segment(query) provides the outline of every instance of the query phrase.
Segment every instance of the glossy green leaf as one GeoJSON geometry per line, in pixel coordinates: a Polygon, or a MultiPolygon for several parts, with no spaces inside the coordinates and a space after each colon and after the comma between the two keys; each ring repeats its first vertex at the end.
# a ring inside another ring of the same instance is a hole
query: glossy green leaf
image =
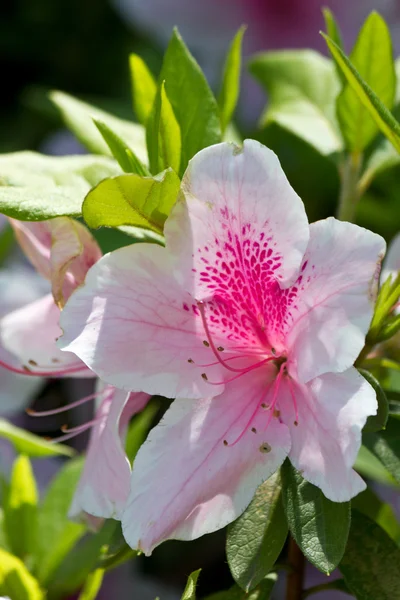
{"type": "Polygon", "coordinates": [[[145,142],[145,131],[142,126],[132,122],[121,119],[111,114],[61,91],[53,91],[49,94],[50,99],[59,111],[62,118],[65,124],[77,138],[89,151],[96,154],[111,155],[111,151],[93,122],[93,118],[104,123],[122,139],[133,151],[138,158],[145,164],[147,163],[147,154],[145,142]]]}
{"type": "Polygon", "coordinates": [[[52,443],[47,441],[42,438],[13,425],[4,419],[0,419],[0,438],[8,439],[13,445],[17,452],[25,454],[29,456],[38,458],[61,455],[67,456],[71,456],[74,454],[74,450],[70,447],[59,444],[52,443]]]}
{"type": "Polygon", "coordinates": [[[46,585],[55,570],[85,531],[83,524],[74,523],[68,519],[68,513],[83,466],[83,459],[79,457],[66,463],[50,484],[39,510],[38,515],[39,534],[35,551],[36,566],[35,575],[42,584],[46,585]]]}
{"type": "Polygon", "coordinates": [[[312,564],[325,573],[329,574],[335,569],[342,557],[345,549],[350,523],[350,502],[337,503],[330,501],[325,497],[320,489],[305,480],[291,465],[287,459],[282,468],[283,500],[290,530],[296,542],[305,556],[312,564]]]}
{"type": "Polygon", "coordinates": [[[375,93],[359,74],[355,67],[339,47],[327,36],[322,34],[325,39],[332,54],[342,70],[348,82],[352,88],[357,94],[360,100],[382,132],[391,142],[399,153],[400,151],[400,125],[389,110],[386,107],[375,93]]]}
{"type": "Polygon", "coordinates": [[[387,420],[386,430],[373,433],[367,433],[363,435],[363,444],[374,454],[397,481],[400,482],[400,421],[392,416],[387,420]]]}
{"type": "Polygon", "coordinates": [[[165,91],[165,82],[162,80],[155,96],[154,105],[147,121],[146,136],[149,159],[150,169],[152,173],[157,174],[170,166],[175,172],[179,171],[181,156],[181,133],[170,102],[165,91]]]}
{"type": "Polygon", "coordinates": [[[89,192],[84,201],[82,209],[84,219],[91,229],[103,226],[113,227],[122,226],[138,226],[151,229],[162,234],[164,223],[176,201],[180,185],[180,180],[173,170],[169,169],[153,177],[142,177],[132,174],[107,179],[103,181],[89,192]]]}
{"type": "Polygon", "coordinates": [[[314,146],[318,151],[325,155],[339,151],[343,148],[343,143],[336,119],[335,110],[335,99],[340,90],[340,83],[333,63],[315,51],[306,50],[268,52],[256,55],[250,62],[250,71],[266,90],[268,94],[269,101],[261,122],[262,127],[274,121],[314,146]]]}
{"type": "Polygon", "coordinates": [[[150,174],[148,169],[141,162],[123,140],[104,123],[94,118],[94,122],[97,128],[110,149],[112,154],[117,161],[124,172],[131,173],[135,173],[142,176],[145,176],[150,174]]]}
{"type": "Polygon", "coordinates": [[[382,464],[378,458],[366,448],[366,446],[362,445],[359,451],[354,467],[354,469],[364,477],[371,479],[376,482],[386,484],[384,485],[396,486],[396,482],[389,472],[382,464]]]}
{"type": "Polygon", "coordinates": [[[78,600],[95,600],[101,587],[104,575],[104,571],[101,569],[96,569],[93,573],[89,574],[85,582],[82,590],[79,596],[78,600]]]}
{"type": "Polygon", "coordinates": [[[156,93],[157,86],[153,76],[144,61],[136,54],[131,54],[129,60],[132,88],[132,93],[133,105],[135,113],[139,122],[145,125],[151,111],[156,93]]]}
{"type": "Polygon", "coordinates": [[[242,25],[236,34],[232,42],[226,58],[221,89],[218,100],[220,111],[221,125],[222,133],[224,133],[233,116],[239,96],[240,88],[240,78],[242,58],[242,44],[243,36],[247,27],[242,25]]]}
{"type": "Polygon", "coordinates": [[[400,524],[397,519],[391,506],[387,503],[380,500],[380,499],[370,487],[369,487],[352,499],[352,509],[356,509],[377,523],[396,543],[400,543],[400,524]]]}
{"type": "Polygon", "coordinates": [[[201,569],[200,569],[196,571],[195,571],[189,576],[185,589],[181,598],[181,600],[196,600],[196,589],[197,581],[201,571],[201,569]]]}
{"type": "Polygon", "coordinates": [[[276,573],[271,573],[253,590],[249,594],[236,585],[227,590],[215,593],[205,599],[206,600],[270,600],[272,590],[277,580],[277,577],[276,573]]]}
{"type": "Polygon", "coordinates": [[[15,555],[23,559],[23,560],[34,553],[36,546],[38,532],[37,509],[38,497],[35,479],[33,473],[30,461],[26,455],[20,455],[14,462],[12,471],[10,484],[4,505],[4,526],[10,548],[15,555]]]}
{"type": "Polygon", "coordinates": [[[38,583],[34,577],[29,572],[21,560],[11,554],[0,548],[0,592],[1,596],[13,600],[44,600],[45,596],[38,583]]]}
{"type": "MultiPolygon", "coordinates": [[[[362,79],[370,86],[385,106],[390,109],[393,105],[396,83],[396,77],[394,68],[392,44],[389,30],[383,18],[373,11],[366,20],[360,32],[354,48],[350,56],[350,60],[362,79]]],[[[337,109],[338,117],[348,150],[352,152],[361,152],[369,144],[379,131],[377,124],[363,104],[358,94],[352,86],[348,83],[337,99],[337,109]]]]}
{"type": "Polygon", "coordinates": [[[400,549],[381,527],[355,509],[352,513],[352,521],[345,553],[339,567],[345,579],[347,585],[357,598],[364,600],[394,600],[398,595],[400,588],[400,549]]]}
{"type": "Polygon", "coordinates": [[[138,414],[134,416],[129,425],[126,437],[125,448],[127,457],[132,464],[141,445],[142,445],[146,438],[153,420],[159,408],[160,404],[154,398],[152,400],[145,408],[145,409],[138,414]]]}
{"type": "Polygon", "coordinates": [[[247,592],[256,587],[271,570],[281,552],[288,533],[288,527],[282,503],[280,474],[277,472],[258,488],[252,501],[245,511],[228,529],[226,549],[228,562],[232,575],[238,585],[247,592]]]}
{"type": "Polygon", "coordinates": [[[181,131],[182,153],[181,157],[180,174],[184,172],[190,159],[201,149],[221,141],[221,132],[218,105],[199,66],[189,51],[177,30],[174,30],[171,40],[166,51],[160,76],[160,81],[165,81],[165,89],[181,131]]]}
{"type": "Polygon", "coordinates": [[[102,179],[119,174],[121,170],[115,161],[106,157],[84,156],[51,157],[32,152],[18,152],[0,155],[0,212],[15,219],[34,221],[43,220],[59,216],[67,216],[80,217],[82,203],[87,192],[102,179]]]}
{"type": "Polygon", "coordinates": [[[85,583],[84,582],[91,572],[96,569],[100,557],[109,543],[118,524],[111,519],[106,521],[100,530],[95,534],[90,534],[76,545],[63,560],[54,573],[48,585],[50,599],[60,599],[69,596],[85,583]]]}
{"type": "Polygon", "coordinates": [[[388,401],[386,395],[379,382],[369,371],[359,368],[359,372],[374,389],[375,390],[378,404],[377,414],[368,417],[367,421],[364,427],[364,432],[373,432],[381,430],[385,428],[389,412],[388,401]]]}

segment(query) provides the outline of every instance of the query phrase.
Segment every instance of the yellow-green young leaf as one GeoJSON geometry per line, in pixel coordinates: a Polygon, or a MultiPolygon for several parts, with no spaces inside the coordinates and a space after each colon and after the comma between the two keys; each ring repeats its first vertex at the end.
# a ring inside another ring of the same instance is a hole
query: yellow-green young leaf
{"type": "Polygon", "coordinates": [[[176,201],[180,185],[179,177],[170,168],[154,177],[141,177],[134,174],[121,176],[104,180],[87,194],[82,208],[83,216],[89,227],[94,228],[102,226],[115,227],[123,225],[145,227],[162,234],[164,223],[176,201]]]}
{"type": "Polygon", "coordinates": [[[77,217],[81,216],[82,203],[87,192],[102,179],[119,174],[121,170],[115,161],[107,157],[81,155],[77,156],[55,157],[42,155],[38,153],[25,151],[0,155],[0,212],[20,220],[38,221],[60,216],[68,216],[77,217]]]}
{"type": "Polygon", "coordinates": [[[44,600],[44,594],[40,588],[39,584],[35,578],[30,574],[21,560],[0,548],[0,592],[1,596],[15,600],[44,600]]]}
{"type": "Polygon", "coordinates": [[[394,417],[389,417],[385,430],[373,433],[365,433],[363,436],[363,444],[372,452],[395,479],[400,483],[400,421],[394,417]]]}
{"type": "Polygon", "coordinates": [[[163,80],[158,88],[153,107],[147,122],[146,132],[146,136],[149,159],[150,171],[155,174],[160,172],[169,167],[171,167],[175,172],[179,171],[181,155],[181,133],[170,102],[165,91],[165,83],[163,80]]]}
{"type": "Polygon", "coordinates": [[[393,600],[398,597],[400,586],[400,549],[381,527],[369,518],[356,510],[353,510],[351,526],[345,553],[339,567],[344,577],[346,583],[351,592],[360,600],[393,600]]]}
{"type": "MultiPolygon", "coordinates": [[[[377,95],[382,103],[389,109],[393,106],[396,84],[396,78],[394,66],[392,44],[389,30],[383,18],[374,11],[366,20],[360,32],[354,48],[350,56],[350,60],[359,74],[377,95]]],[[[341,128],[348,150],[352,152],[362,152],[377,134],[379,130],[376,123],[352,86],[348,83],[337,99],[337,113],[341,128]]]]}
{"type": "Polygon", "coordinates": [[[175,29],[165,54],[159,81],[165,81],[165,89],[181,131],[182,153],[179,173],[182,174],[185,170],[189,161],[197,152],[203,148],[221,141],[221,130],[218,105],[204,75],[199,66],[189,51],[177,30],[175,29]]]}
{"type": "Polygon", "coordinates": [[[348,82],[357,95],[363,105],[368,111],[381,131],[391,142],[398,152],[400,152],[400,126],[398,122],[392,114],[380,100],[376,94],[360,75],[352,63],[339,47],[329,37],[322,33],[321,35],[325,38],[330,51],[344,74],[348,82]]]}
{"type": "Polygon", "coordinates": [[[280,474],[277,472],[259,487],[251,503],[242,515],[233,523],[229,526],[228,530],[226,546],[228,563],[233,577],[239,586],[247,592],[255,588],[271,570],[283,548],[288,532],[288,527],[282,503],[280,474]]]}
{"type": "Polygon", "coordinates": [[[242,41],[246,26],[242,26],[238,31],[235,36],[230,47],[225,64],[221,91],[218,100],[220,109],[221,127],[223,135],[231,120],[236,107],[240,89],[240,77],[242,57],[241,58],[242,48],[242,41]]]}
{"type": "Polygon", "coordinates": [[[133,150],[135,154],[143,163],[147,164],[147,154],[145,142],[145,130],[141,125],[125,120],[121,119],[94,106],[73,97],[61,91],[52,91],[49,96],[51,101],[55,104],[65,124],[83,145],[91,152],[97,154],[112,155],[111,151],[93,122],[93,118],[99,120],[106,124],[113,131],[133,150]]]}
{"type": "Polygon", "coordinates": [[[149,431],[152,422],[158,410],[160,405],[154,397],[151,402],[147,405],[143,411],[134,416],[128,427],[125,446],[126,454],[132,464],[140,447],[145,440],[149,431]]]}
{"type": "Polygon", "coordinates": [[[353,468],[364,477],[383,484],[396,487],[397,486],[396,481],[390,474],[388,470],[384,467],[380,461],[366,446],[362,445],[359,451],[356,461],[353,468]]]}
{"type": "Polygon", "coordinates": [[[156,94],[157,86],[153,76],[144,61],[136,54],[131,54],[129,60],[132,88],[132,93],[133,105],[135,113],[139,122],[145,125],[150,113],[154,100],[156,94]]]}
{"type": "Polygon", "coordinates": [[[369,487],[352,499],[352,509],[356,509],[377,523],[396,543],[400,543],[400,524],[397,519],[391,506],[387,502],[382,502],[372,489],[369,487]]]}
{"type": "MultiPolygon", "coordinates": [[[[333,14],[330,9],[325,7],[322,10],[325,22],[327,33],[335,42],[340,48],[344,48],[343,47],[342,39],[340,29],[333,14]]],[[[342,83],[342,84],[346,84],[346,80],[338,65],[337,64],[337,69],[338,75],[342,83]]]]}
{"type": "Polygon", "coordinates": [[[136,156],[132,150],[127,146],[123,140],[104,123],[98,120],[94,119],[94,123],[100,132],[103,138],[109,147],[115,159],[116,159],[123,171],[130,173],[135,173],[144,176],[150,174],[148,170],[136,156]]]}
{"type": "Polygon", "coordinates": [[[23,559],[33,554],[35,550],[38,530],[37,513],[37,504],[38,500],[36,484],[29,459],[24,455],[20,455],[14,462],[12,471],[10,484],[4,506],[4,524],[9,546],[14,554],[23,559]]]}
{"type": "Polygon", "coordinates": [[[4,419],[0,419],[0,438],[8,439],[13,445],[16,451],[20,453],[23,453],[29,456],[38,458],[61,455],[67,456],[71,456],[75,453],[73,449],[65,445],[52,443],[47,441],[42,438],[13,425],[4,419]]]}
{"type": "Polygon", "coordinates": [[[343,150],[343,142],[337,122],[335,111],[335,99],[341,87],[333,62],[318,53],[310,50],[291,50],[261,53],[252,58],[249,65],[250,71],[266,90],[269,98],[267,108],[261,120],[261,126],[265,127],[268,123],[276,123],[293,133],[313,146],[323,155],[327,155],[343,150]]]}
{"type": "Polygon", "coordinates": [[[42,585],[46,585],[54,571],[85,531],[85,525],[75,523],[68,519],[68,513],[75,490],[80,477],[84,462],[81,456],[66,463],[52,481],[48,488],[38,512],[38,521],[39,533],[35,550],[35,575],[42,585]]]}
{"type": "Polygon", "coordinates": [[[82,590],[79,596],[78,600],[95,600],[101,587],[104,575],[104,569],[96,569],[93,573],[89,574],[86,580],[82,590]]]}
{"type": "Polygon", "coordinates": [[[388,401],[386,395],[379,382],[369,371],[359,368],[360,373],[374,389],[376,393],[378,405],[377,414],[369,416],[363,430],[364,432],[377,431],[384,429],[387,422],[389,411],[388,401]]]}
{"type": "Polygon", "coordinates": [[[184,591],[181,600],[196,600],[196,587],[198,578],[201,571],[201,569],[198,570],[193,572],[189,577],[184,591]]]}

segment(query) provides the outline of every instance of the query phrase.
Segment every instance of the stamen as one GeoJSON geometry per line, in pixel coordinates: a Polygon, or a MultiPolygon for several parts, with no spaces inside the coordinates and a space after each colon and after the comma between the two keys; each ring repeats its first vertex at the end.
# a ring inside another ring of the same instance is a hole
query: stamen
{"type": "Polygon", "coordinates": [[[72,428],[68,428],[68,425],[65,425],[61,426],[61,430],[65,433],[71,433],[75,432],[79,433],[91,427],[99,421],[98,417],[96,420],[96,418],[92,420],[87,422],[86,423],[72,428]]]}
{"type": "Polygon", "coordinates": [[[294,426],[298,426],[299,419],[297,403],[295,396],[295,394],[292,386],[293,386],[290,376],[288,378],[288,385],[292,400],[295,412],[295,417],[294,426]]]}
{"type": "MultiPolygon", "coordinates": [[[[256,415],[260,407],[260,404],[259,399],[256,403],[256,404],[255,408],[250,418],[243,429],[240,435],[231,443],[228,445],[231,447],[233,446],[241,440],[243,436],[248,430],[256,415]]],[[[268,383],[267,388],[267,389],[262,392],[261,397],[263,397],[268,391],[272,384],[273,383],[268,383]]],[[[250,430],[254,433],[257,433],[256,427],[255,429],[254,427],[250,430]]],[[[254,395],[249,404],[254,401],[254,395]]]]}
{"type": "Polygon", "coordinates": [[[81,426],[80,427],[78,432],[78,430],[74,431],[70,430],[71,432],[61,436],[54,438],[49,438],[50,443],[57,443],[64,442],[75,437],[80,434],[86,431],[92,427],[92,424],[86,424],[81,426]]]}
{"type": "Polygon", "coordinates": [[[45,378],[57,377],[75,373],[87,370],[89,368],[81,363],[76,363],[76,365],[70,365],[63,369],[59,369],[56,371],[41,371],[37,370],[32,372],[28,367],[24,366],[21,368],[15,367],[12,365],[0,360],[0,366],[11,372],[21,375],[40,377],[47,377],[45,378]]]}
{"type": "Polygon", "coordinates": [[[104,391],[91,394],[78,400],[64,406],[55,409],[43,411],[36,411],[32,409],[27,408],[26,412],[29,416],[36,417],[42,417],[51,416],[65,412],[79,406],[104,394],[106,390],[102,390],[104,391]]]}
{"type": "Polygon", "coordinates": [[[268,362],[272,360],[275,360],[274,357],[269,357],[255,364],[250,366],[245,369],[240,371],[239,374],[229,379],[221,381],[222,382],[213,382],[207,381],[211,385],[220,385],[224,384],[229,383],[237,379],[251,371],[255,369],[259,368],[268,362]]]}
{"type": "Polygon", "coordinates": [[[282,364],[274,383],[272,402],[267,407],[270,411],[265,429],[267,429],[274,415],[274,410],[278,395],[282,377],[286,369],[285,364],[282,364]]]}

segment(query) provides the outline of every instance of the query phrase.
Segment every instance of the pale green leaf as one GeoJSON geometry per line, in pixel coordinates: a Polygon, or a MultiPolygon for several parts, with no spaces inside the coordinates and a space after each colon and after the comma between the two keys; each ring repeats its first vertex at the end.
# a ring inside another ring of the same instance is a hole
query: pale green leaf
{"type": "Polygon", "coordinates": [[[133,107],[139,122],[145,125],[150,113],[154,100],[156,94],[157,86],[153,76],[144,61],[136,54],[131,54],[129,60],[132,88],[133,107]]]}
{"type": "MultiPolygon", "coordinates": [[[[396,83],[396,77],[394,68],[392,44],[389,30],[383,18],[373,11],[366,20],[360,32],[354,48],[350,56],[350,60],[360,76],[377,95],[382,103],[389,109],[393,106],[396,83]]],[[[378,134],[379,128],[353,87],[348,83],[337,99],[337,105],[338,117],[348,150],[352,152],[361,152],[372,140],[378,134]]]]}
{"type": "Polygon", "coordinates": [[[39,458],[59,455],[70,456],[74,455],[74,450],[70,447],[59,444],[48,442],[42,438],[13,425],[4,419],[0,419],[0,438],[6,438],[12,443],[16,451],[30,456],[39,458]]]}
{"type": "Polygon", "coordinates": [[[101,587],[104,575],[104,569],[96,569],[94,572],[90,573],[86,580],[82,590],[79,596],[78,600],[95,600],[101,587]]]}
{"type": "Polygon", "coordinates": [[[38,221],[60,216],[80,217],[81,213],[82,203],[88,191],[95,185],[105,178],[117,175],[122,171],[114,160],[104,157],[81,155],[77,156],[55,157],[47,156],[32,152],[17,152],[0,155],[0,211],[8,216],[21,220],[38,221]]]}
{"type": "Polygon", "coordinates": [[[150,171],[155,174],[160,172],[169,167],[171,167],[175,172],[179,172],[181,156],[181,135],[180,128],[175,117],[172,107],[165,90],[165,82],[162,81],[155,96],[154,105],[147,121],[146,136],[149,159],[150,171]]]}
{"type": "Polygon", "coordinates": [[[352,509],[354,508],[376,522],[396,543],[400,543],[400,525],[395,515],[392,507],[387,503],[380,500],[380,499],[370,487],[369,487],[352,499],[352,509]]]}
{"type": "Polygon", "coordinates": [[[29,572],[21,560],[11,554],[0,548],[0,594],[13,600],[44,600],[44,594],[35,578],[29,572]]]}
{"type": "Polygon", "coordinates": [[[359,368],[360,373],[373,388],[375,390],[378,404],[377,414],[369,416],[363,430],[364,432],[377,431],[384,429],[387,422],[389,411],[388,402],[386,395],[379,382],[369,371],[359,368]]]}
{"type": "Polygon", "coordinates": [[[65,124],[85,147],[91,152],[96,154],[111,155],[111,151],[93,122],[94,118],[104,123],[122,139],[133,151],[140,161],[147,165],[147,154],[145,142],[145,130],[141,125],[125,120],[119,118],[98,108],[61,91],[52,91],[49,96],[59,111],[65,124]]]}
{"type": "Polygon", "coordinates": [[[166,51],[160,76],[160,81],[165,81],[165,89],[181,131],[182,155],[181,153],[180,175],[184,172],[190,159],[201,149],[221,141],[221,132],[218,105],[199,66],[189,51],[177,30],[174,30],[171,40],[166,51]]]}
{"type": "Polygon", "coordinates": [[[134,416],[129,425],[127,433],[125,446],[126,454],[132,464],[140,447],[145,440],[149,431],[152,422],[159,408],[160,404],[154,398],[139,414],[134,416]]]}
{"type": "Polygon", "coordinates": [[[235,110],[239,95],[240,89],[240,77],[242,58],[242,44],[243,36],[246,30],[246,26],[242,26],[236,34],[232,42],[226,58],[221,89],[218,100],[220,110],[221,126],[223,135],[231,120],[235,110]]]}
{"type": "Polygon", "coordinates": [[[365,433],[363,436],[363,444],[373,453],[396,480],[398,482],[400,482],[400,421],[393,417],[389,417],[385,430],[373,433],[365,433]]]}
{"type": "Polygon", "coordinates": [[[36,484],[32,469],[31,464],[27,456],[21,454],[14,462],[12,471],[10,484],[4,504],[4,526],[10,548],[15,555],[23,559],[23,560],[34,553],[36,545],[38,531],[37,510],[38,498],[36,484]]]}
{"type": "Polygon", "coordinates": [[[250,71],[266,90],[268,94],[269,101],[260,126],[265,127],[268,123],[275,122],[308,142],[325,155],[342,150],[343,143],[336,119],[335,110],[335,99],[340,90],[340,82],[333,63],[315,51],[307,50],[293,50],[261,53],[253,57],[250,62],[250,71]]]}
{"type": "Polygon", "coordinates": [[[196,600],[196,589],[197,581],[201,571],[201,569],[200,569],[196,571],[195,571],[189,576],[185,589],[181,598],[181,600],[196,600]]]}
{"type": "Polygon", "coordinates": [[[35,573],[37,578],[43,585],[47,583],[54,571],[85,531],[85,527],[81,524],[74,523],[68,519],[68,513],[83,466],[83,459],[79,457],[66,463],[56,476],[48,488],[38,512],[38,524],[40,533],[35,550],[36,568],[35,573]]]}
{"type": "Polygon", "coordinates": [[[363,105],[368,111],[382,132],[392,143],[398,152],[400,152],[400,125],[392,114],[380,100],[373,90],[368,85],[359,74],[355,67],[339,47],[327,36],[322,33],[332,54],[342,70],[348,82],[357,94],[363,105]]]}
{"type": "Polygon", "coordinates": [[[277,573],[270,573],[255,589],[248,593],[246,592],[236,585],[227,590],[223,591],[207,596],[205,600],[270,600],[271,596],[272,590],[277,580],[277,573]]]}
{"type": "Polygon", "coordinates": [[[141,162],[123,140],[104,123],[98,120],[94,119],[94,123],[100,132],[103,138],[109,147],[114,157],[117,161],[124,172],[133,173],[144,176],[150,174],[147,168],[141,162]]]}
{"type": "Polygon", "coordinates": [[[395,479],[390,474],[388,470],[384,467],[380,461],[366,446],[362,445],[359,451],[354,467],[355,470],[363,476],[379,483],[382,483],[386,485],[395,486],[397,485],[395,479]]]}
{"type": "Polygon", "coordinates": [[[247,592],[257,586],[270,571],[282,550],[288,531],[288,527],[282,504],[280,475],[278,471],[258,488],[252,501],[243,514],[233,523],[228,527],[227,542],[227,559],[233,577],[238,585],[247,592]]]}
{"type": "Polygon", "coordinates": [[[103,226],[115,227],[123,225],[130,225],[153,229],[157,232],[162,233],[164,223],[170,211],[176,200],[180,184],[179,178],[174,171],[169,169],[154,177],[141,177],[134,174],[121,176],[104,180],[100,184],[90,191],[86,197],[82,208],[85,221],[92,228],[103,226]]]}
{"type": "Polygon", "coordinates": [[[320,489],[305,480],[291,465],[287,459],[282,467],[283,499],[289,527],[293,537],[305,556],[312,564],[328,575],[336,568],[342,557],[345,549],[350,523],[350,502],[335,503],[326,498],[320,489]]]}

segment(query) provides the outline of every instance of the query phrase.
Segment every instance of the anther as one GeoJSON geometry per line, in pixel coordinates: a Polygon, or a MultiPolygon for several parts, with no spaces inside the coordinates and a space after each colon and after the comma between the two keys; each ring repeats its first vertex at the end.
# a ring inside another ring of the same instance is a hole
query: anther
{"type": "Polygon", "coordinates": [[[206,382],[208,379],[207,375],[205,374],[207,373],[202,373],[201,376],[206,382]]]}
{"type": "Polygon", "coordinates": [[[253,433],[257,433],[257,429],[254,427],[252,427],[251,430],[253,433]]]}
{"type": "Polygon", "coordinates": [[[38,366],[38,363],[35,361],[31,359],[28,362],[29,365],[37,367],[35,366],[38,366]]]}
{"type": "Polygon", "coordinates": [[[298,421],[296,420],[295,419],[294,424],[297,428],[298,424],[298,421]]]}
{"type": "Polygon", "coordinates": [[[194,361],[192,359],[188,359],[188,361],[187,362],[191,364],[194,364],[194,361]]]}
{"type": "Polygon", "coordinates": [[[210,345],[208,341],[204,340],[203,343],[203,344],[205,347],[209,347],[210,345]]]}
{"type": "Polygon", "coordinates": [[[274,355],[276,355],[276,349],[273,347],[271,347],[271,353],[274,355]]]}
{"type": "Polygon", "coordinates": [[[218,349],[217,350],[221,352],[225,350],[224,349],[222,346],[220,346],[216,348],[218,349]]]}
{"type": "Polygon", "coordinates": [[[226,447],[228,445],[228,441],[227,440],[223,440],[223,443],[226,447]]]}
{"type": "Polygon", "coordinates": [[[259,451],[263,453],[269,453],[271,451],[271,447],[268,443],[264,442],[259,448],[259,451]]]}
{"type": "Polygon", "coordinates": [[[261,405],[262,408],[265,409],[267,408],[267,404],[263,402],[261,405]]]}
{"type": "Polygon", "coordinates": [[[275,418],[279,418],[281,413],[280,414],[280,410],[276,409],[273,410],[273,415],[275,418]]]}

